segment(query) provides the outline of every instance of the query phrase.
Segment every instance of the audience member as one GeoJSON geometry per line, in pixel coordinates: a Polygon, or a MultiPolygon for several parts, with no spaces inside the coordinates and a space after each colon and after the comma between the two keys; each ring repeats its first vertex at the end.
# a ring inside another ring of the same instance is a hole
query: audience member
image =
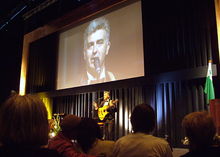
{"type": "Polygon", "coordinates": [[[43,147],[45,145],[47,145],[48,139],[49,125],[48,127],[47,113],[46,109],[42,101],[36,96],[30,95],[26,95],[22,96],[14,94],[1,105],[0,112],[0,139],[1,143],[0,148],[0,157],[13,157],[17,156],[28,157],[58,157],[60,156],[57,152],[43,147]]]}
{"type": "Polygon", "coordinates": [[[144,104],[140,104],[135,107],[131,115],[131,123],[133,131],[133,133],[120,138],[116,142],[113,151],[113,157],[166,157],[172,157],[172,152],[170,147],[167,141],[164,139],[159,138],[154,136],[150,134],[154,129],[156,121],[155,113],[153,109],[150,105],[144,104]]]}
{"type": "Polygon", "coordinates": [[[185,132],[187,137],[189,140],[189,152],[181,156],[184,157],[206,157],[210,156],[211,157],[215,157],[220,156],[220,146],[215,144],[214,143],[214,139],[216,132],[216,128],[213,120],[211,116],[211,115],[204,111],[202,112],[194,112],[187,115],[186,115],[182,121],[182,126],[185,132]]]}
{"type": "Polygon", "coordinates": [[[65,116],[61,123],[60,122],[61,132],[57,133],[59,134],[53,138],[49,140],[48,147],[50,149],[56,150],[58,152],[64,157],[89,157],[91,156],[82,153],[76,143],[73,142],[76,138],[78,127],[79,124],[81,120],[79,117],[70,114],[70,115],[65,116]]]}
{"type": "Polygon", "coordinates": [[[99,126],[95,120],[90,118],[83,118],[80,123],[79,126],[79,132],[77,137],[77,141],[81,147],[84,152],[91,155],[95,155],[104,157],[108,157],[111,156],[114,145],[115,142],[113,141],[102,140],[102,135],[101,130],[99,126]]]}

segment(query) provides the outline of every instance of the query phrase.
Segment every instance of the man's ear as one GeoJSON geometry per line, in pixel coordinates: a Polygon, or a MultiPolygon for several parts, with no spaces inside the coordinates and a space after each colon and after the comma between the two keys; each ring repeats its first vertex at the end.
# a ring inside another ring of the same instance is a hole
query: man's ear
{"type": "Polygon", "coordinates": [[[108,41],[106,50],[106,54],[107,56],[110,48],[111,43],[109,42],[111,41],[108,41]]]}

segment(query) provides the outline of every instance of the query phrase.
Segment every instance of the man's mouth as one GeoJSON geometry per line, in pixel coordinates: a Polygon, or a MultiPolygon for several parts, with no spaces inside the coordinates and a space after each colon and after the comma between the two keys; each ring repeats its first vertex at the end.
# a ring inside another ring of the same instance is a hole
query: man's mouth
{"type": "Polygon", "coordinates": [[[95,60],[94,58],[91,58],[91,63],[94,64],[95,60]]]}
{"type": "Polygon", "coordinates": [[[99,59],[98,57],[95,57],[91,58],[91,63],[94,64],[96,60],[100,60],[99,59]]]}
{"type": "Polygon", "coordinates": [[[91,61],[94,66],[95,69],[97,73],[100,73],[101,68],[100,65],[100,61],[98,57],[94,57],[96,58],[92,58],[91,61]]]}

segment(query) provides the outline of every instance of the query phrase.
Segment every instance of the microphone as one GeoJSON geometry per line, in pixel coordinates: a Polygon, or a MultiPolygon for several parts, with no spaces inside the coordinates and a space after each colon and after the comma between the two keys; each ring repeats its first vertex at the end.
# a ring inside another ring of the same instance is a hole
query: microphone
{"type": "Polygon", "coordinates": [[[103,99],[103,97],[99,98],[98,99],[98,100],[103,99]]]}
{"type": "Polygon", "coordinates": [[[97,56],[94,60],[94,64],[96,72],[99,74],[100,74],[101,70],[99,57],[98,59],[97,56]]]}

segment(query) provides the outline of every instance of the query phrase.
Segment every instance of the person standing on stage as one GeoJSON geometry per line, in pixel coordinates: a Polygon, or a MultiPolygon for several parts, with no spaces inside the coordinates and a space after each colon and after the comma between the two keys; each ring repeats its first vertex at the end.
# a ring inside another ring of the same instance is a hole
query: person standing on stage
{"type": "Polygon", "coordinates": [[[116,80],[114,74],[106,69],[105,63],[105,59],[109,52],[110,46],[110,29],[109,22],[103,17],[101,17],[91,21],[84,34],[84,58],[86,65],[86,72],[82,75],[81,84],[82,85],[87,85],[97,83],[99,83],[116,80]]]}
{"type": "Polygon", "coordinates": [[[116,106],[117,100],[111,100],[110,97],[110,92],[108,91],[104,91],[104,95],[103,100],[100,104],[95,103],[95,102],[93,103],[94,109],[95,110],[97,114],[99,119],[98,121],[104,122],[103,131],[103,133],[104,139],[111,140],[113,140],[114,130],[115,113],[117,110],[116,106]]]}

